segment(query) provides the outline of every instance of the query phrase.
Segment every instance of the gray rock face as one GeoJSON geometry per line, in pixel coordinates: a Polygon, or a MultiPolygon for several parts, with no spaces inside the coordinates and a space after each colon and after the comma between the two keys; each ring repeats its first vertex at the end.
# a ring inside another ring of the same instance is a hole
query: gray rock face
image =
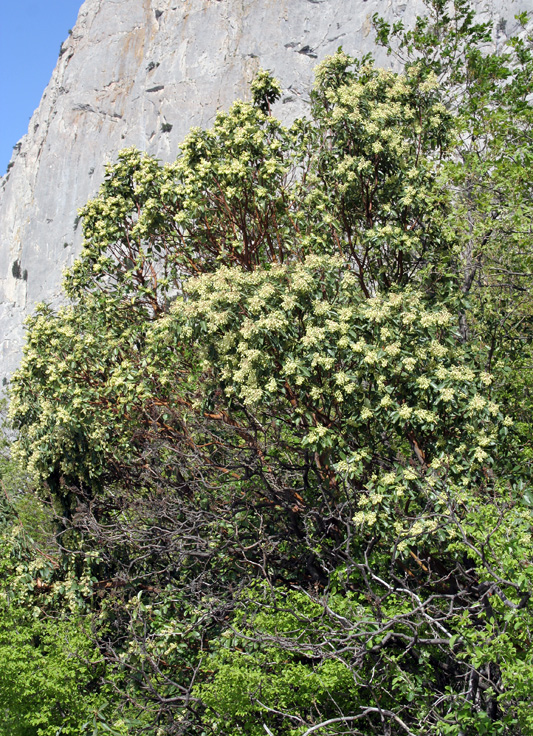
{"type": "MultiPolygon", "coordinates": [[[[8,173],[0,181],[0,382],[17,367],[23,343],[23,320],[38,301],[58,302],[63,271],[80,252],[82,239],[76,211],[95,193],[103,176],[103,163],[114,159],[121,148],[134,145],[166,161],[176,157],[179,143],[191,126],[207,126],[218,109],[227,109],[234,99],[246,97],[249,83],[258,67],[271,69],[281,81],[285,93],[275,112],[286,121],[305,112],[314,66],[340,46],[356,56],[374,49],[371,19],[375,11],[392,21],[402,18],[407,25],[425,8],[420,0],[205,0],[85,0],[75,27],[63,45],[56,69],[24,136],[16,147],[8,173]]],[[[503,11],[499,0],[486,0],[476,3],[481,12],[499,21],[502,14],[508,22],[520,10],[528,9],[532,0],[509,0],[503,11]]],[[[384,55],[378,61],[389,63],[384,55]]]]}

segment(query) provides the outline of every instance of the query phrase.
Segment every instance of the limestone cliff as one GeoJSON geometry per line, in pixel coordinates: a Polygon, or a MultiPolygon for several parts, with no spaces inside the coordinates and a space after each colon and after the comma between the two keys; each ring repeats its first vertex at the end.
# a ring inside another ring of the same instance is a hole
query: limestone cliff
{"type": "MultiPolygon", "coordinates": [[[[420,0],[205,0],[85,0],[71,35],[64,43],[53,76],[32,119],[26,136],[16,145],[10,167],[0,186],[0,380],[16,368],[23,340],[22,321],[37,302],[58,300],[63,269],[80,251],[82,238],[76,211],[98,188],[106,160],[113,160],[122,147],[134,145],[166,161],[175,158],[180,141],[192,125],[208,125],[215,112],[247,94],[248,83],[259,66],[273,70],[281,82],[285,93],[276,111],[284,120],[304,112],[315,63],[341,46],[357,56],[374,48],[370,22],[375,11],[393,21],[401,17],[407,23],[425,8],[420,0]]],[[[478,2],[479,10],[498,20],[500,12],[508,19],[528,6],[531,0],[509,0],[503,12],[499,0],[478,2]]]]}

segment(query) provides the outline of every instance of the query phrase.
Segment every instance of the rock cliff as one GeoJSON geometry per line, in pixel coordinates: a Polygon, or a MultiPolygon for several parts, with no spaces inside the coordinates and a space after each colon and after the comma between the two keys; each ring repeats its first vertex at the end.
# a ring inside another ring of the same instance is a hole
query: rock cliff
{"type": "MultiPolygon", "coordinates": [[[[72,33],[63,44],[55,71],[29,126],[28,134],[17,144],[7,174],[0,180],[0,380],[7,378],[19,361],[23,340],[23,319],[38,301],[58,301],[63,270],[81,250],[81,232],[76,211],[96,191],[103,175],[103,164],[124,147],[134,145],[166,161],[177,155],[179,143],[191,126],[207,126],[218,109],[227,108],[235,98],[246,96],[249,82],[258,66],[273,70],[281,82],[285,93],[275,112],[286,120],[304,112],[315,63],[341,46],[356,56],[374,48],[371,19],[375,11],[391,20],[402,18],[407,23],[425,9],[421,0],[203,0],[85,0],[72,33]]],[[[510,0],[503,11],[499,0],[478,1],[480,12],[508,22],[515,13],[527,8],[531,0],[510,0]]]]}

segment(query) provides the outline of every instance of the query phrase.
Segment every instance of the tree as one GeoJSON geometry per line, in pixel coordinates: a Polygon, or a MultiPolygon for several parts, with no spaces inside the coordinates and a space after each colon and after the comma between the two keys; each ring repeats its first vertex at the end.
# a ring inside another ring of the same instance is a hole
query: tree
{"type": "Polygon", "coordinates": [[[469,298],[461,319],[462,338],[477,341],[483,346],[481,359],[490,370],[504,371],[505,400],[522,423],[522,437],[526,454],[530,457],[531,375],[529,370],[531,338],[531,260],[532,184],[530,174],[532,115],[530,93],[533,76],[532,38],[530,20],[525,12],[516,17],[515,34],[502,43],[503,26],[479,22],[471,6],[464,0],[456,0],[452,3],[432,0],[427,3],[429,15],[418,19],[414,27],[406,30],[401,22],[392,26],[375,16],[378,40],[408,68],[414,65],[421,75],[434,75],[440,82],[447,108],[454,111],[457,135],[453,155],[444,167],[446,183],[453,189],[454,209],[451,225],[457,244],[462,292],[469,298]],[[508,370],[514,373],[510,381],[508,370]]]}
{"type": "MultiPolygon", "coordinates": [[[[57,511],[57,558],[70,562],[70,579],[90,580],[82,598],[93,614],[97,642],[122,728],[137,733],[308,734],[312,733],[523,734],[532,732],[530,630],[532,500],[523,449],[517,439],[502,346],[495,380],[490,339],[491,319],[465,301],[466,211],[452,144],[466,128],[467,97],[456,97],[460,80],[452,76],[441,88],[435,66],[454,39],[446,19],[440,58],[408,66],[405,75],[384,71],[339,52],[318,67],[310,118],[285,128],[269,114],[280,87],[264,72],[252,83],[253,103],[237,103],[207,131],[192,130],[175,164],[165,166],[130,148],[109,168],[99,196],[84,208],[85,251],[64,280],[70,304],[57,312],[43,305],[29,322],[25,358],[13,381],[11,415],[20,434],[14,450],[57,511]]],[[[484,200],[472,198],[467,207],[481,222],[484,200]]],[[[483,42],[485,29],[474,26],[468,38],[483,42]]]]}

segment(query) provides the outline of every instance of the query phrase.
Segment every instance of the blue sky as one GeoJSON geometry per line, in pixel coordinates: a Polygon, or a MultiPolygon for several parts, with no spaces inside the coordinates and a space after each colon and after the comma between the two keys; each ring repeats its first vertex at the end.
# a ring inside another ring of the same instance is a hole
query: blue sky
{"type": "Polygon", "coordinates": [[[75,23],[82,0],[0,0],[0,176],[5,172],[14,146],[27,131],[30,117],[37,106],[57,61],[60,46],[75,23]]]}

